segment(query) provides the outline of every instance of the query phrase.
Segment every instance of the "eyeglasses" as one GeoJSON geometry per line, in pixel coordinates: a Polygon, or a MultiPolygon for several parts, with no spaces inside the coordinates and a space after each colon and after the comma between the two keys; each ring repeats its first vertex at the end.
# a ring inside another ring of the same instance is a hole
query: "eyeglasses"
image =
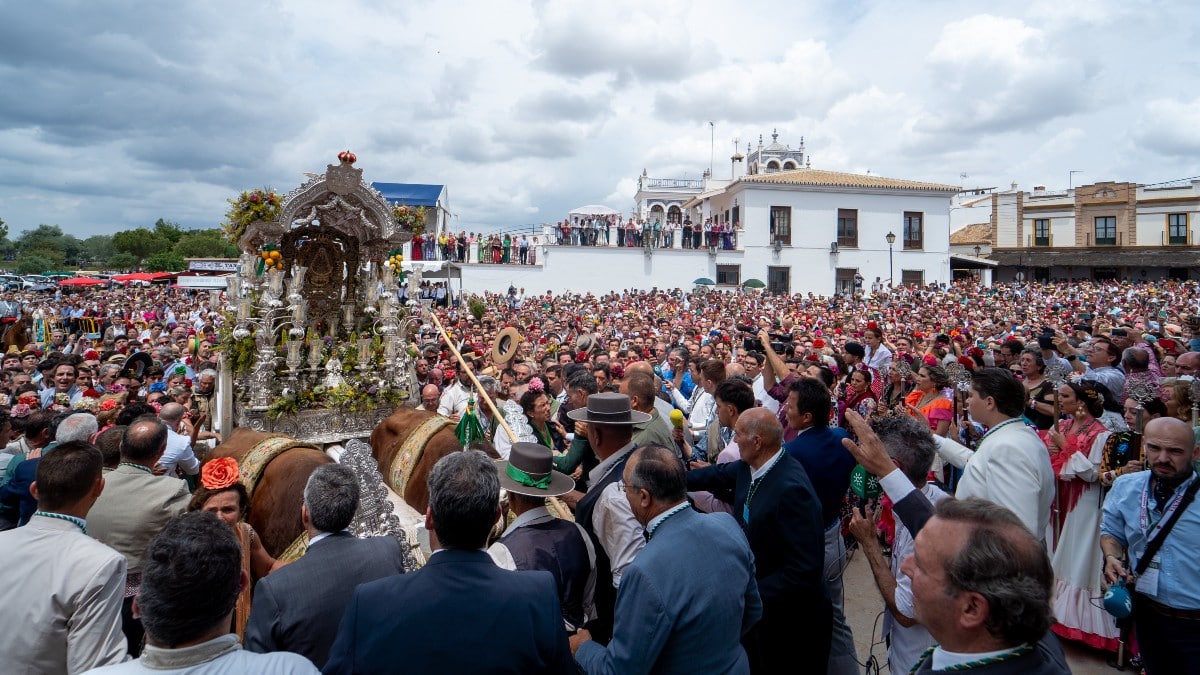
{"type": "Polygon", "coordinates": [[[642,489],[640,486],[629,484],[622,480],[619,480],[617,483],[619,490],[625,491],[631,488],[635,490],[642,489]]]}

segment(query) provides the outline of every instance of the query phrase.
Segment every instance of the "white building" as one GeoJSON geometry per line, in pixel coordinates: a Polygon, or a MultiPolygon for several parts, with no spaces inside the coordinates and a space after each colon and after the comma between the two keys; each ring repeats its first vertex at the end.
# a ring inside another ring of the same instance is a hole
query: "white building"
{"type": "Polygon", "coordinates": [[[718,288],[737,289],[751,279],[763,281],[771,292],[831,294],[852,290],[858,274],[866,291],[875,282],[901,284],[947,283],[951,281],[950,234],[951,198],[959,192],[958,186],[812,169],[803,145],[794,149],[778,142],[778,134],[772,134],[772,144],[735,153],[730,159],[730,180],[717,180],[707,174],[703,180],[651,179],[643,171],[635,198],[638,213],[647,222],[680,224],[671,231],[672,247],[617,247],[617,232],[611,233],[609,246],[557,246],[548,225],[539,239],[533,266],[499,265],[466,265],[461,274],[465,291],[505,290],[510,284],[534,294],[550,290],[600,293],[617,289],[692,288],[697,278],[714,279],[718,288]],[[681,248],[683,226],[699,228],[709,220],[731,231],[715,247],[681,248]],[[743,160],[748,174],[740,173],[743,160]]]}
{"type": "Polygon", "coordinates": [[[1200,215],[1200,180],[1184,180],[1154,185],[1106,181],[1062,191],[1049,191],[1038,185],[1030,193],[1016,189],[992,195],[989,227],[990,258],[998,263],[996,274],[999,281],[1078,279],[1181,280],[1195,279],[1200,260],[1200,242],[1194,226],[1200,215]]]}

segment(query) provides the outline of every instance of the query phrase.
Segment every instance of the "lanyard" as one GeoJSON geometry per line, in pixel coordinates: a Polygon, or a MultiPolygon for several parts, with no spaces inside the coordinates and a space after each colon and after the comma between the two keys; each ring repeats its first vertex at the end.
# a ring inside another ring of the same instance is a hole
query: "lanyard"
{"type": "MultiPolygon", "coordinates": [[[[1146,542],[1152,541],[1181,503],[1189,485],[1197,477],[1193,476],[1176,488],[1177,494],[1154,525],[1152,530],[1147,533],[1146,542]]],[[[1146,531],[1149,526],[1150,513],[1149,504],[1150,488],[1152,475],[1143,489],[1140,500],[1139,523],[1141,531],[1146,531]]]]}
{"type": "Polygon", "coordinates": [[[762,475],[752,481],[743,509],[743,523],[749,525],[751,503],[759,486],[774,467],[784,456],[785,451],[781,451],[776,456],[774,460],[762,475]]]}

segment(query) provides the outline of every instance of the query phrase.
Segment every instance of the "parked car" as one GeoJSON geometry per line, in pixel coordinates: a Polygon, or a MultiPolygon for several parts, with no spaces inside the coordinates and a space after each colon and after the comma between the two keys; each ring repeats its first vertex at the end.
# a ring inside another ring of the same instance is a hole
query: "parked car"
{"type": "Polygon", "coordinates": [[[22,286],[24,290],[37,291],[53,290],[56,286],[55,282],[41,275],[27,275],[22,278],[22,286]]]}
{"type": "Polygon", "coordinates": [[[0,275],[0,289],[7,292],[10,291],[18,291],[23,289],[23,281],[18,275],[0,275]]]}

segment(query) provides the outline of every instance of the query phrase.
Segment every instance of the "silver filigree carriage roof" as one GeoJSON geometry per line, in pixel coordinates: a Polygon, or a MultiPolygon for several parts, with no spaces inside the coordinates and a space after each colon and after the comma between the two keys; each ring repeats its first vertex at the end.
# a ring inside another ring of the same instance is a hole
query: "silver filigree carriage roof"
{"type": "Polygon", "coordinates": [[[398,226],[393,215],[391,206],[379,191],[362,179],[363,169],[355,168],[351,162],[343,161],[339,164],[328,164],[325,174],[306,174],[309,179],[283,197],[278,218],[275,222],[256,221],[250,225],[238,244],[243,251],[253,253],[258,251],[264,243],[277,243],[289,230],[319,221],[321,225],[336,229],[358,241],[367,259],[381,259],[387,251],[412,239],[411,233],[398,226]]]}

